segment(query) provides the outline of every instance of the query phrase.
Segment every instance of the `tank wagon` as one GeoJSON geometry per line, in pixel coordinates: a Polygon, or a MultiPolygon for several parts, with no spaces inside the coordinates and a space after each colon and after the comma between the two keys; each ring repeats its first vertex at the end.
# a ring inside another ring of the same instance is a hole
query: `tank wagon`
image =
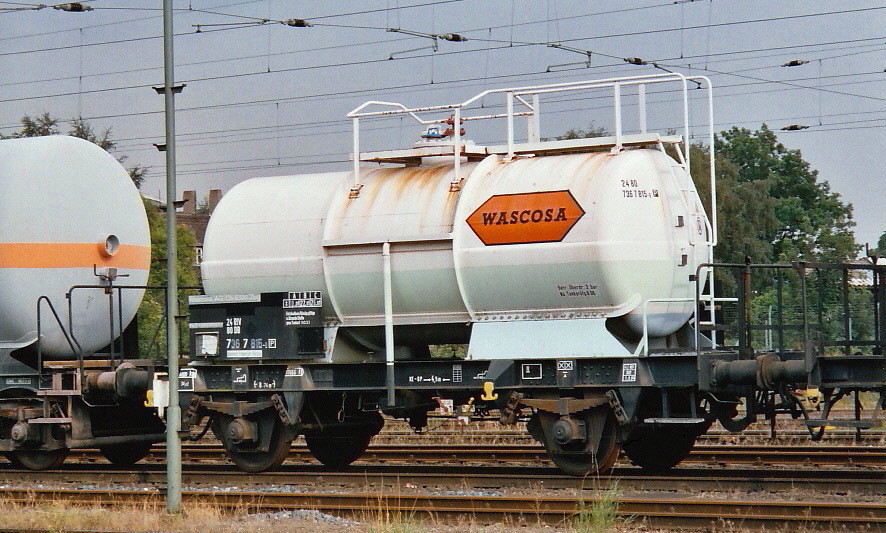
{"type": "MultiPolygon", "coordinates": [[[[381,412],[406,419],[417,430],[427,427],[428,413],[465,419],[498,418],[504,425],[523,420],[559,468],[576,476],[611,468],[621,448],[638,465],[662,470],[679,463],[715,419],[736,430],[756,419],[765,391],[778,391],[785,399],[792,384],[817,384],[824,390],[883,389],[882,350],[825,366],[813,350],[795,353],[785,349],[759,356],[746,341],[735,350],[717,343],[716,307],[730,300],[713,295],[712,252],[717,235],[690,176],[688,82],[696,82],[707,90],[708,114],[702,120],[713,145],[713,119],[709,80],[673,74],[486,91],[460,104],[414,108],[386,102],[368,102],[349,114],[354,126],[353,171],[252,179],[235,186],[216,208],[205,235],[202,273],[206,294],[190,299],[191,363],[179,375],[185,429],[205,422],[223,442],[231,459],[243,470],[262,471],[281,464],[295,435],[303,434],[313,455],[327,466],[343,466],[359,458],[383,424],[381,412]],[[539,137],[541,99],[603,90],[613,97],[614,136],[587,139],[543,140],[539,137]],[[410,149],[361,151],[361,122],[390,117],[410,117],[427,127],[423,140],[410,149]],[[661,136],[646,129],[646,88],[682,96],[682,134],[661,136]],[[505,123],[507,141],[500,145],[479,145],[463,139],[464,124],[505,123]],[[630,93],[640,111],[635,134],[623,133],[621,101],[630,93]],[[464,357],[435,358],[432,347],[447,344],[466,345],[464,357]],[[499,113],[479,115],[491,98],[505,97],[499,113]],[[527,120],[526,140],[516,141],[515,124],[527,120]],[[746,399],[746,415],[735,419],[740,398],[746,399]]],[[[798,413],[791,402],[771,411],[798,413]]],[[[711,184],[711,214],[716,214],[715,187],[711,184]]]]}
{"type": "Polygon", "coordinates": [[[145,407],[146,391],[152,387],[153,373],[148,362],[131,360],[138,349],[133,321],[144,292],[150,265],[150,234],[142,200],[125,169],[109,154],[94,144],[70,136],[0,140],[0,452],[14,463],[36,470],[61,464],[71,448],[99,447],[106,457],[119,465],[134,462],[146,455],[152,443],[163,439],[164,426],[155,409],[145,407]]]}

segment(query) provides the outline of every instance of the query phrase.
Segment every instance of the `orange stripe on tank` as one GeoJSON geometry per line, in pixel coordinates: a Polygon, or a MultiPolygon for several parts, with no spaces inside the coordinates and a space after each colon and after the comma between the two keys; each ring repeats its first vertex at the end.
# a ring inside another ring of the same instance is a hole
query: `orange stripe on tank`
{"type": "Polygon", "coordinates": [[[63,243],[0,243],[0,268],[73,268],[112,267],[127,269],[149,270],[152,251],[149,246],[142,246],[121,244],[113,256],[102,253],[106,243],[77,243],[65,242],[63,243]]]}

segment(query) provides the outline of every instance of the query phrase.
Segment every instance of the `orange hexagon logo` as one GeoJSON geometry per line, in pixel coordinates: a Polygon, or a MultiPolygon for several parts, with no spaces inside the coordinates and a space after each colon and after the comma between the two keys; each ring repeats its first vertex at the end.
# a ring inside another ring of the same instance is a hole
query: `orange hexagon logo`
{"type": "Polygon", "coordinates": [[[586,213],[568,190],[496,195],[492,196],[473,212],[466,220],[469,226],[485,245],[523,244],[561,241],[584,214],[586,213]]]}

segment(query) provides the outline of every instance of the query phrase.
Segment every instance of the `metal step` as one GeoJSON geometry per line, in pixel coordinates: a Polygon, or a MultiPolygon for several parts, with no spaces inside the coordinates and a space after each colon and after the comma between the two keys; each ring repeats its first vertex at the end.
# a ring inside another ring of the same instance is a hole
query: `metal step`
{"type": "Polygon", "coordinates": [[[42,389],[37,391],[37,396],[79,396],[83,393],[78,390],[54,389],[42,389]]]}
{"type": "Polygon", "coordinates": [[[805,426],[816,427],[828,426],[839,427],[864,428],[874,428],[886,425],[886,420],[855,420],[810,419],[805,421],[805,426]]]}
{"type": "Polygon", "coordinates": [[[647,418],[642,421],[648,424],[700,424],[705,422],[705,419],[701,418],[647,418]]]}
{"type": "Polygon", "coordinates": [[[72,424],[72,418],[50,418],[37,418],[26,420],[30,424],[72,424]]]}

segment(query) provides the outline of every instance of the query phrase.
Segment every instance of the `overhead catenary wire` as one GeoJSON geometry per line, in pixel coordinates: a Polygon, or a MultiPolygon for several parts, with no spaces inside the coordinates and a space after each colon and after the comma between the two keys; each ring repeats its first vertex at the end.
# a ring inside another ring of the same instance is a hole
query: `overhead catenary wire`
{"type": "MultiPolygon", "coordinates": [[[[183,140],[183,145],[192,146],[205,146],[217,144],[248,142],[269,140],[273,137],[266,136],[251,138],[244,137],[244,135],[259,134],[270,131],[275,133],[278,139],[294,139],[306,137],[313,137],[319,134],[325,135],[349,132],[348,120],[342,119],[337,120],[313,121],[283,125],[278,128],[268,127],[245,128],[240,131],[221,130],[205,132],[193,132],[183,136],[192,137],[203,135],[209,140],[226,139],[218,142],[195,142],[188,140],[183,140]],[[309,130],[310,134],[302,135],[279,136],[281,131],[309,130]],[[341,128],[333,131],[318,131],[318,128],[331,127],[337,127],[341,128]]],[[[754,124],[793,121],[817,117],[815,116],[786,116],[759,118],[740,122],[732,121],[719,122],[716,126],[721,127],[739,124],[754,124]]],[[[609,109],[609,105],[591,106],[584,106],[550,110],[549,106],[546,115],[553,115],[588,110],[596,110],[609,109]]],[[[880,118],[849,121],[829,122],[823,126],[839,124],[852,124],[886,120],[886,117],[880,118]]],[[[852,115],[863,115],[870,116],[873,112],[866,111],[854,113],[841,113],[822,115],[826,117],[840,117],[852,115]]],[[[393,130],[398,126],[377,126],[362,129],[366,131],[393,130]]],[[[549,102],[549,104],[582,102],[588,99],[571,98],[558,101],[549,102]]],[[[119,140],[119,146],[125,146],[126,141],[148,140],[156,137],[151,137],[124,139],[119,140]]],[[[656,103],[678,102],[678,99],[669,99],[662,100],[650,100],[649,104],[656,103]]],[[[501,105],[487,107],[493,110],[501,110],[501,105]]],[[[141,148],[146,151],[151,148],[141,148]]],[[[132,151],[141,151],[137,148],[132,151]]],[[[886,113],[885,110],[878,113],[886,113]]]]}
{"type": "MultiPolygon", "coordinates": [[[[183,80],[184,83],[191,83],[269,74],[338,67],[364,65],[394,60],[405,60],[432,57],[432,53],[399,57],[393,57],[351,61],[332,64],[311,65],[280,69],[262,69],[257,71],[242,73],[228,74],[183,80]]],[[[530,41],[509,43],[506,47],[503,41],[476,38],[477,41],[488,41],[501,43],[501,46],[488,48],[491,50],[509,48],[513,46],[542,46],[564,48],[556,43],[551,43],[536,41],[530,41]]],[[[154,84],[145,84],[129,85],[88,90],[87,93],[102,93],[112,91],[152,87],[154,84]]],[[[7,99],[0,99],[0,102],[10,102],[44,98],[50,98],[74,95],[78,92],[66,92],[46,95],[22,97],[7,99]]],[[[439,52],[440,55],[448,55],[472,53],[485,50],[468,49],[439,52]]],[[[666,60],[648,61],[658,67],[679,68],[686,68],[686,65],[665,64],[666,60]]],[[[850,93],[842,93],[851,96],[880,100],[884,98],[850,93]]],[[[720,74],[740,75],[739,72],[725,72],[708,68],[707,71],[720,74]]],[[[612,59],[621,59],[617,55],[595,52],[598,55],[612,59]]],[[[638,58],[628,58],[623,61],[644,64],[648,63],[638,58]]],[[[458,34],[444,34],[450,37],[462,37],[458,34]]],[[[804,86],[801,88],[815,89],[815,87],[804,86]]],[[[768,80],[773,83],[779,83],[779,80],[768,80]]],[[[591,51],[582,51],[587,53],[591,51]]]]}
{"type": "MultiPolygon", "coordinates": [[[[352,96],[356,94],[378,92],[386,92],[390,90],[397,90],[403,92],[428,89],[422,84],[413,84],[408,86],[400,86],[396,88],[384,87],[371,88],[349,91],[341,91],[333,93],[319,93],[312,95],[303,95],[283,99],[252,101],[185,107],[179,110],[183,112],[211,109],[219,109],[242,106],[263,105],[279,101],[291,101],[318,98],[338,98],[352,96]]],[[[109,118],[156,114],[161,111],[148,111],[144,112],[133,112],[118,114],[112,114],[90,117],[83,117],[91,120],[109,118]]],[[[464,86],[464,82],[484,82],[486,79],[475,78],[454,80],[442,83],[452,83],[464,86]]],[[[750,82],[723,86],[721,88],[750,86],[762,84],[762,82],[750,82]]],[[[512,73],[503,77],[523,78],[534,73],[512,73]]],[[[721,92],[720,96],[730,96],[730,94],[721,92]]],[[[5,127],[15,127],[14,123],[5,127]]],[[[535,75],[543,74],[538,71],[535,75]]]]}
{"type": "MultiPolygon", "coordinates": [[[[283,137],[279,133],[303,130],[316,131],[317,128],[346,126],[351,122],[347,119],[329,119],[289,123],[285,124],[281,123],[271,126],[261,126],[204,130],[200,131],[185,132],[178,134],[181,145],[196,146],[205,146],[200,143],[192,143],[192,141],[226,139],[230,142],[262,140],[270,140],[271,137],[246,138],[245,136],[272,133],[277,135],[276,140],[299,138],[301,136],[293,136],[283,137]]],[[[742,123],[754,123],[792,121],[830,117],[846,117],[856,115],[870,115],[886,112],[886,111],[872,111],[846,112],[818,115],[774,117],[746,120],[742,123]]],[[[149,147],[144,147],[145,142],[156,139],[158,135],[119,138],[116,141],[118,147],[142,146],[142,150],[154,150],[149,147]]],[[[608,109],[609,106],[600,105],[596,106],[571,107],[563,109],[556,109],[547,113],[551,114],[574,112],[580,110],[597,110],[608,109]]],[[[586,101],[584,99],[573,98],[568,100],[563,100],[552,103],[575,102],[586,101]]],[[[656,100],[654,103],[676,102],[677,99],[656,100]]],[[[394,129],[400,126],[378,128],[366,128],[367,130],[388,129],[394,129]]],[[[725,121],[718,125],[738,124],[738,122],[725,121]]],[[[341,132],[350,131],[349,127],[341,130],[341,132]]],[[[850,123],[855,121],[844,121],[840,124],[850,123]]],[[[489,109],[498,109],[502,106],[496,106],[489,109]]],[[[870,120],[884,120],[885,118],[870,120]]],[[[135,147],[134,151],[141,150],[135,147]]]]}
{"type": "MultiPolygon", "coordinates": [[[[444,4],[465,1],[463,0],[433,0],[435,1],[389,7],[316,16],[314,20],[362,15],[376,12],[393,11],[423,7],[438,4],[444,4]]],[[[74,28],[0,38],[0,41],[19,39],[49,35],[53,35],[63,32],[77,31],[79,29],[90,29],[97,28],[161,18],[160,14],[149,17],[141,17],[103,23],[81,26],[74,28]]],[[[93,6],[94,9],[107,10],[145,11],[161,12],[162,8],[102,6],[93,6]]],[[[227,8],[262,2],[267,0],[248,0],[205,8],[201,11],[227,8]]],[[[173,10],[179,13],[188,12],[198,12],[202,10],[190,8],[177,8],[173,10]]],[[[16,2],[0,2],[0,4],[13,4],[16,2]]]]}
{"type": "MultiPolygon", "coordinates": [[[[580,51],[580,50],[557,43],[543,42],[519,42],[516,44],[529,45],[540,45],[558,48],[573,51],[580,51]]],[[[294,69],[286,69],[274,70],[267,68],[261,72],[249,73],[244,73],[229,75],[233,77],[272,73],[277,72],[289,72],[294,69]]],[[[755,19],[755,21],[738,21],[724,24],[734,24],[748,22],[754,22],[764,20],[773,20],[787,18],[796,18],[808,16],[816,16],[822,14],[807,14],[805,15],[796,15],[788,17],[778,17],[774,19],[755,19]]],[[[94,89],[93,92],[105,92],[109,90],[129,89],[149,86],[146,84],[143,85],[134,85],[112,88],[94,89]]],[[[461,35],[457,34],[448,34],[436,35],[447,39],[456,41],[462,40],[461,35]],[[448,39],[445,35],[454,35],[458,39],[448,39]]],[[[356,62],[328,65],[329,67],[342,66],[348,66],[358,64],[363,64],[375,62],[379,60],[365,60],[367,63],[356,62]]],[[[473,40],[504,43],[506,41],[479,37],[473,40]]],[[[216,76],[193,80],[191,81],[203,81],[217,79],[223,79],[227,76],[216,76]]],[[[398,31],[404,33],[410,33],[409,31],[400,29],[371,27],[377,29],[384,29],[387,31],[398,31]]],[[[43,97],[67,96],[71,93],[59,93],[61,94],[47,95],[43,97]]],[[[605,57],[614,58],[619,56],[597,52],[596,53],[605,57]]],[[[601,36],[571,39],[569,40],[573,41],[587,39],[600,38],[601,36]]],[[[463,52],[471,52],[488,50],[489,49],[479,50],[472,49],[463,52]]],[[[321,64],[306,68],[322,68],[321,64]]],[[[414,7],[418,5],[430,5],[430,3],[413,5],[409,7],[414,7]]],[[[121,41],[109,41],[112,42],[132,42],[127,40],[121,41]]],[[[838,13],[851,12],[853,10],[846,10],[838,13]]],[[[410,32],[416,36],[419,32],[410,32]]],[[[246,17],[244,18],[256,19],[256,17],[246,17]]],[[[581,51],[584,53],[590,53],[590,51],[581,51]]],[[[509,45],[515,44],[512,40],[509,45]]],[[[423,36],[431,36],[428,34],[423,34],[423,36]]],[[[870,10],[876,8],[866,8],[870,10]]],[[[9,102],[15,100],[5,100],[9,102]]],[[[302,20],[300,19],[290,19],[293,20],[302,20]]],[[[235,17],[240,15],[231,15],[235,17]]],[[[268,19],[260,19],[265,21],[268,19]]],[[[392,60],[392,57],[387,58],[392,60]]]]}
{"type": "MultiPolygon", "coordinates": [[[[710,27],[721,27],[799,19],[814,17],[859,13],[886,9],[885,6],[813,13],[782,16],[739,21],[733,21],[714,24],[710,27]]],[[[79,46],[89,47],[159,39],[163,36],[149,36],[105,41],[72,45],[17,51],[0,52],[0,56],[15,55],[32,53],[73,49],[79,46]]],[[[560,40],[560,43],[575,42],[608,38],[644,35],[666,32],[674,32],[683,30],[684,28],[672,27],[668,28],[651,29],[640,31],[605,34],[560,40]]],[[[387,31],[389,29],[381,26],[347,25],[339,26],[356,28],[387,31]]],[[[187,35],[195,35],[194,32],[175,33],[176,37],[187,35]]],[[[701,29],[707,26],[701,25],[685,28],[686,29],[701,29]]],[[[303,18],[308,22],[322,18],[323,17],[303,18]]],[[[331,24],[323,24],[331,27],[331,24]]]]}
{"type": "MultiPolygon", "coordinates": [[[[313,127],[311,135],[312,136],[316,133],[318,133],[316,129],[317,125],[327,123],[338,123],[342,126],[343,120],[336,121],[331,121],[309,122],[300,126],[313,127]]],[[[550,111],[547,114],[551,115],[561,113],[588,109],[588,106],[582,106],[578,108],[573,108],[550,111]]],[[[757,119],[756,123],[782,120],[788,120],[791,118],[785,117],[781,118],[777,118],[757,119]]],[[[392,129],[389,127],[382,126],[370,128],[374,130],[383,129],[392,129]]],[[[718,127],[725,125],[727,126],[733,124],[730,122],[726,122],[718,125],[718,127]]],[[[203,146],[216,143],[207,143],[196,143],[196,145],[203,146]]],[[[289,138],[299,138],[299,135],[286,137],[289,138]]],[[[222,143],[229,142],[240,142],[242,141],[222,141],[222,143]]],[[[568,101],[581,101],[578,99],[571,99],[568,101]]],[[[867,122],[863,120],[861,121],[853,121],[858,123],[867,122]]],[[[323,134],[331,134],[336,132],[326,132],[323,134]]],[[[609,106],[599,106],[598,108],[604,108],[609,106]]],[[[841,123],[849,123],[849,121],[842,121],[841,123]]],[[[348,131],[347,129],[342,129],[341,132],[348,131]]],[[[251,140],[243,140],[242,142],[248,142],[251,140]]],[[[832,125],[836,123],[830,123],[827,125],[832,125]]],[[[254,140],[261,140],[261,138],[257,139],[251,139],[254,140]]],[[[882,119],[872,119],[875,120],[884,120],[882,119]]]]}
{"type": "MultiPolygon", "coordinates": [[[[767,80],[760,78],[758,83],[777,83],[777,80],[767,80]]],[[[386,89],[384,88],[380,88],[376,89],[367,89],[363,92],[369,92],[374,90],[381,91],[386,89]]],[[[799,87],[794,87],[800,89],[816,89],[812,87],[808,87],[803,86],[799,87]]],[[[507,77],[517,76],[520,74],[511,74],[507,77]]],[[[740,51],[736,53],[747,53],[747,51],[740,51]]],[[[221,77],[217,77],[213,79],[226,79],[221,77]]],[[[224,108],[224,106],[214,106],[215,109],[219,107],[224,108]]],[[[456,83],[456,80],[452,80],[451,83],[456,83]]],[[[681,65],[679,68],[684,68],[686,67],[681,65]]],[[[319,66],[314,66],[313,68],[319,68],[319,66]]],[[[689,55],[683,58],[688,59],[689,55]]],[[[331,65],[332,68],[337,65],[331,65]]],[[[489,50],[489,48],[481,50],[489,50]]],[[[423,84],[418,84],[416,85],[420,86],[423,84]]],[[[275,101],[280,101],[279,97],[277,100],[275,101]]],[[[471,50],[472,52],[477,50],[471,50]]],[[[540,75],[542,73],[536,73],[540,75]]],[[[851,75],[845,75],[850,77],[851,75]]],[[[843,75],[837,75],[840,76],[845,76],[843,75]]]]}
{"type": "MultiPolygon", "coordinates": [[[[160,19],[162,15],[158,15],[153,16],[132,18],[102,23],[88,24],[66,29],[57,29],[49,31],[4,37],[0,37],[0,42],[7,41],[33,38],[70,32],[75,32],[81,30],[101,28],[134,22],[141,22],[154,19],[160,19]]],[[[238,2],[223,4],[213,8],[224,8],[244,5],[249,4],[258,3],[267,0],[248,0],[238,2]]]]}
{"type": "MultiPolygon", "coordinates": [[[[393,91],[407,91],[428,87],[423,83],[417,83],[380,87],[368,88],[293,96],[289,97],[261,99],[184,107],[179,108],[177,112],[184,112],[271,104],[278,102],[291,102],[318,98],[343,97],[370,93],[381,93],[393,91]]],[[[529,76],[539,76],[547,73],[543,71],[523,72],[502,75],[467,78],[440,81],[435,85],[454,84],[462,85],[467,82],[487,81],[493,79],[523,78],[529,76]]],[[[154,111],[132,112],[117,114],[109,114],[84,117],[90,120],[113,118],[130,117],[158,114],[163,111],[155,110],[154,111]]],[[[742,84],[721,85],[722,88],[759,85],[767,82],[760,80],[742,84]]],[[[818,78],[798,78],[792,81],[807,81],[818,78]]],[[[881,74],[877,72],[851,74],[858,75],[881,74]]],[[[849,73],[831,76],[837,78],[849,76],[849,73]]],[[[17,124],[11,124],[1,127],[15,127],[17,124]]],[[[795,88],[806,88],[803,86],[791,86],[795,88]]],[[[722,93],[718,93],[722,96],[728,96],[722,93]]]]}
{"type": "MultiPolygon", "coordinates": [[[[882,97],[852,93],[819,87],[802,85],[797,84],[793,82],[795,80],[775,80],[726,71],[720,71],[709,67],[700,70],[712,73],[728,76],[733,76],[752,80],[767,83],[786,85],[798,88],[824,92],[846,96],[882,101],[886,101],[886,97],[882,97]]],[[[674,68],[684,68],[679,65],[665,65],[674,68]]],[[[872,72],[876,74],[883,74],[883,69],[872,72]]],[[[821,79],[816,77],[806,79],[821,79]]],[[[841,78],[844,75],[836,75],[841,78]]]]}
{"type": "MultiPolygon", "coordinates": [[[[774,51],[780,51],[780,53],[754,57],[761,58],[785,56],[787,49],[796,50],[803,48],[822,47],[837,47],[842,50],[875,46],[882,46],[869,44],[852,47],[843,46],[848,44],[875,41],[882,42],[884,38],[880,37],[854,39],[771,47],[737,51],[720,52],[707,55],[686,56],[686,59],[704,59],[745,54],[774,51]]],[[[318,47],[303,49],[199,61],[178,63],[177,67],[188,67],[247,60],[317,52],[377,44],[386,44],[392,41],[378,40],[374,41],[318,47]]],[[[0,82],[0,87],[82,79],[146,72],[159,71],[161,67],[142,67],[140,68],[84,74],[80,76],[72,76],[32,79],[0,82]]],[[[846,53],[817,59],[830,59],[855,55],[856,53],[846,53]]],[[[714,61],[718,63],[747,60],[747,57],[714,61]]],[[[488,53],[494,48],[485,48],[471,51],[487,52],[488,63],[488,53]]],[[[773,65],[754,67],[754,70],[769,68],[773,65]]],[[[856,54],[875,52],[879,50],[865,50],[856,54]]],[[[662,58],[660,61],[671,61],[679,58],[662,58]]],[[[808,53],[813,53],[827,50],[809,51],[808,53]]]]}
{"type": "MultiPolygon", "coordinates": [[[[179,173],[195,175],[210,173],[242,172],[248,170],[275,169],[283,169],[310,166],[345,164],[351,164],[349,157],[350,152],[340,151],[339,152],[319,154],[303,154],[281,158],[283,163],[278,163],[275,157],[233,160],[199,162],[189,164],[184,166],[219,165],[225,166],[210,166],[202,168],[190,168],[179,173]],[[270,163],[259,165],[248,165],[230,166],[234,163],[248,163],[268,160],[270,163]],[[318,161],[306,161],[311,158],[324,158],[318,161]]],[[[821,127],[811,126],[807,129],[792,131],[785,131],[785,134],[794,133],[816,133],[857,129],[877,129],[886,127],[886,118],[857,121],[850,121],[825,124],[821,127]]],[[[766,121],[749,121],[747,122],[733,123],[725,125],[750,125],[759,124],[766,121]]],[[[716,126],[722,127],[723,123],[716,126]]]]}

